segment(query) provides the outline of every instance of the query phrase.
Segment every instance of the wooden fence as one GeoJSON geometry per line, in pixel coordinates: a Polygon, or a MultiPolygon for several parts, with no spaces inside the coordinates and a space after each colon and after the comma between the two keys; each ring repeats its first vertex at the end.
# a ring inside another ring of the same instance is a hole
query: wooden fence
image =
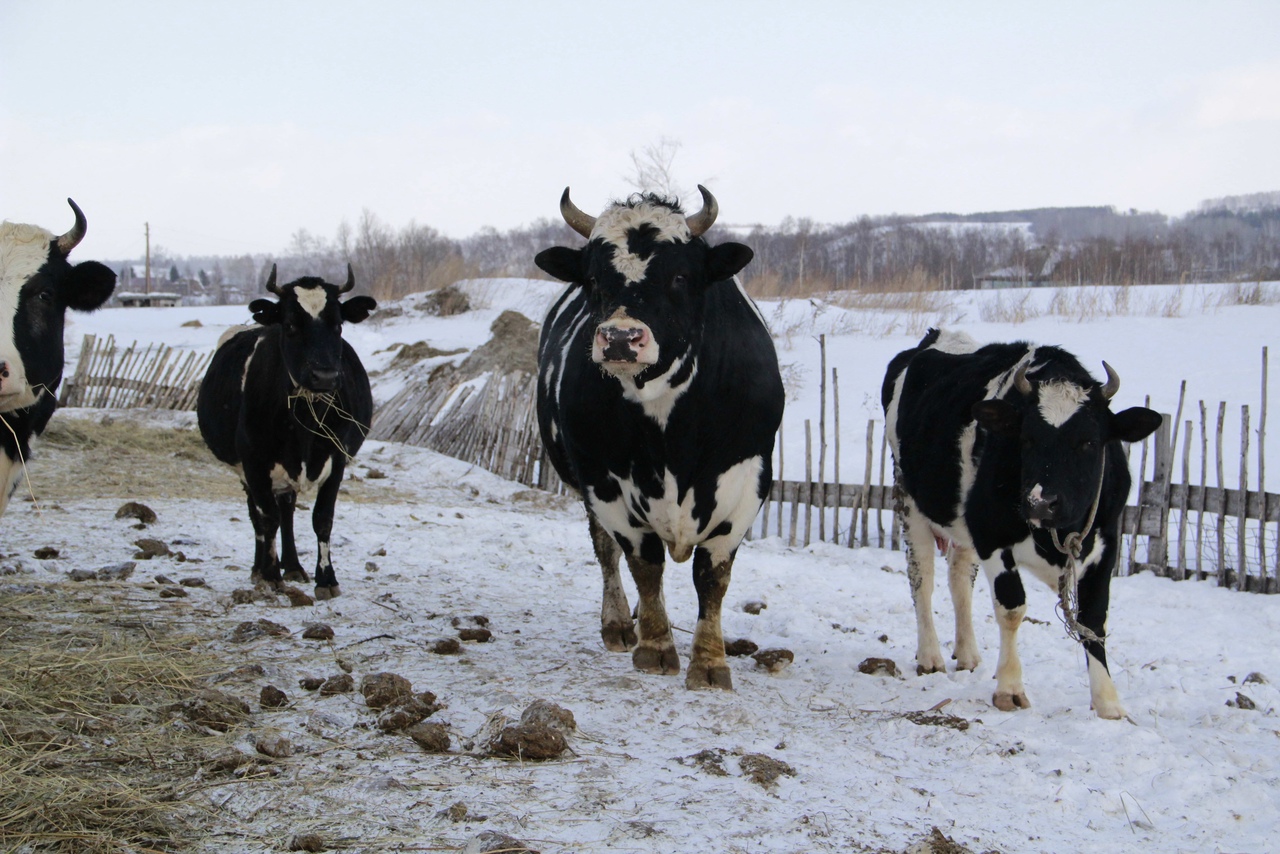
{"type": "MultiPolygon", "coordinates": [[[[1220,401],[1213,420],[1207,403],[1199,401],[1199,419],[1182,419],[1186,383],[1175,416],[1166,415],[1158,433],[1129,451],[1140,453],[1136,504],[1126,507],[1122,523],[1126,541],[1119,572],[1146,570],[1177,579],[1215,579],[1219,585],[1267,593],[1280,592],[1280,495],[1265,491],[1267,349],[1263,347],[1261,405],[1255,430],[1248,405],[1240,408],[1240,453],[1229,484],[1224,450],[1228,405],[1220,401]],[[1255,489],[1249,488],[1251,448],[1256,448],[1255,489]],[[1193,473],[1192,459],[1198,459],[1198,478],[1193,473]]],[[[892,465],[880,421],[868,420],[860,483],[842,483],[838,370],[827,370],[824,345],[816,442],[810,420],[805,422],[805,458],[801,464],[784,458],[785,436],[780,430],[774,463],[775,483],[749,537],[781,536],[794,546],[826,541],[852,547],[901,548],[898,521],[893,513],[892,465]],[[826,438],[828,375],[833,399],[834,441],[826,438]]],[[[428,447],[532,487],[564,493],[565,488],[551,468],[540,439],[534,411],[536,376],[516,372],[485,375],[462,383],[411,384],[379,408],[369,437],[428,447]]],[[[111,336],[102,341],[86,335],[76,372],[64,385],[60,404],[70,406],[192,409],[211,354],[181,353],[165,345],[119,347],[111,336]]]]}
{"type": "Polygon", "coordinates": [[[213,353],[182,352],[164,344],[151,344],[141,347],[135,342],[123,348],[116,343],[113,335],[101,340],[92,335],[85,335],[74,375],[64,381],[59,400],[61,406],[105,408],[145,407],[158,409],[191,410],[195,408],[200,383],[213,353]]]}

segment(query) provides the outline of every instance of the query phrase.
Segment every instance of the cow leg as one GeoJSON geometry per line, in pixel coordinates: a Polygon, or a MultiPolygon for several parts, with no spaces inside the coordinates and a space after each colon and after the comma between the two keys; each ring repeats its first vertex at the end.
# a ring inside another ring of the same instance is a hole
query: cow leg
{"type": "Polygon", "coordinates": [[[910,498],[906,498],[901,516],[906,547],[907,568],[917,623],[917,675],[935,672],[946,672],[946,666],[941,651],[932,613],[932,597],[934,586],[934,558],[935,542],[929,523],[910,498]]]}
{"type": "Polygon", "coordinates": [[[16,489],[19,480],[23,471],[23,466],[5,452],[0,451],[0,514],[4,513],[12,495],[16,489]]]}
{"type": "Polygon", "coordinates": [[[732,566],[736,550],[721,559],[714,557],[712,551],[699,545],[694,551],[693,564],[693,578],[698,600],[699,612],[694,634],[692,654],[686,674],[686,689],[718,688],[732,691],[732,678],[726,659],[721,623],[722,602],[730,581],[732,566]]]}
{"type": "Polygon", "coordinates": [[[1093,632],[1102,642],[1086,640],[1082,642],[1084,648],[1090,681],[1091,697],[1091,707],[1100,718],[1116,720],[1123,718],[1126,713],[1119,700],[1116,688],[1108,670],[1105,649],[1106,624],[1109,605],[1109,583],[1113,561],[1108,561],[1105,556],[1102,562],[1089,568],[1078,582],[1079,623],[1093,632]]]}
{"type": "Polygon", "coordinates": [[[1027,610],[1025,592],[1017,568],[1003,565],[1013,563],[1008,551],[1002,553],[1002,559],[994,570],[984,562],[992,588],[995,614],[1000,632],[1000,650],[996,673],[997,685],[992,702],[999,710],[1006,711],[1029,708],[1030,704],[1023,687],[1022,668],[1017,649],[1017,633],[1027,610]]]}
{"type": "Polygon", "coordinates": [[[255,556],[250,580],[257,584],[264,584],[276,589],[281,586],[281,577],[276,547],[276,536],[279,526],[278,508],[273,494],[269,476],[263,477],[250,477],[247,472],[243,483],[246,493],[249,513],[255,532],[255,556]]]}
{"type": "Polygon", "coordinates": [[[315,597],[319,600],[325,600],[337,597],[341,592],[331,560],[330,547],[330,540],[336,502],[339,489],[343,476],[345,465],[341,455],[335,455],[330,475],[319,487],[312,514],[312,522],[317,541],[317,563],[315,573],[315,597]]]}
{"type": "Polygon", "coordinates": [[[588,514],[590,535],[603,575],[603,593],[601,613],[601,635],[606,649],[616,652],[624,652],[636,647],[637,639],[629,605],[621,582],[619,563],[622,552],[614,539],[592,515],[588,514]]]}
{"type": "Polygon", "coordinates": [[[975,671],[981,662],[975,637],[972,619],[972,600],[974,584],[979,567],[976,554],[971,548],[953,545],[948,556],[949,584],[955,615],[955,643],[953,657],[957,662],[957,670],[975,671]]]}
{"type": "Polygon", "coordinates": [[[281,559],[280,563],[284,581],[307,582],[310,578],[300,564],[297,552],[293,524],[296,505],[296,493],[291,490],[286,492],[277,494],[276,499],[280,522],[281,559]]]}
{"type": "Polygon", "coordinates": [[[664,554],[662,542],[655,534],[645,534],[638,552],[634,549],[623,550],[639,593],[638,616],[638,642],[632,653],[634,667],[641,671],[666,675],[678,674],[680,667],[663,595],[662,582],[664,554]]]}

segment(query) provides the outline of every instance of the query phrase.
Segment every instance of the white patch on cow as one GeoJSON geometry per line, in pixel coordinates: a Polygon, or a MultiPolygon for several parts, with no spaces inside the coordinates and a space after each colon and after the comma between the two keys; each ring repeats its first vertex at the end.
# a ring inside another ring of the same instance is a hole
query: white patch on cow
{"type": "Polygon", "coordinates": [[[216,343],[215,350],[219,349],[241,332],[253,328],[253,327],[245,325],[233,325],[223,332],[216,343]]]}
{"type": "Polygon", "coordinates": [[[321,566],[326,567],[331,567],[330,543],[321,541],[318,545],[318,561],[321,566]]]}
{"type": "Polygon", "coordinates": [[[555,384],[552,390],[552,396],[558,410],[560,403],[564,372],[563,368],[570,356],[570,351],[580,332],[589,319],[589,313],[584,302],[580,314],[576,317],[572,326],[567,332],[564,338],[564,342],[557,363],[559,371],[555,384]]]}
{"type": "Polygon", "coordinates": [[[967,529],[963,521],[965,503],[972,490],[976,477],[978,460],[975,459],[974,448],[977,432],[977,422],[970,421],[962,430],[958,438],[958,448],[960,467],[960,477],[959,498],[953,512],[956,525],[964,530],[963,539],[958,541],[955,537],[951,539],[971,546],[971,542],[967,529]]]}
{"type": "Polygon", "coordinates": [[[256,351],[263,341],[263,337],[259,335],[254,342],[253,348],[245,361],[242,373],[241,382],[241,391],[243,392],[247,386],[248,378],[251,364],[256,354],[256,351]]]}
{"type": "Polygon", "coordinates": [[[16,460],[9,457],[6,453],[0,452],[0,491],[0,514],[3,514],[16,487],[25,468],[16,460]]]}
{"type": "Polygon", "coordinates": [[[673,561],[679,563],[688,559],[697,545],[704,545],[710,550],[713,563],[726,560],[739,543],[758,513],[761,504],[757,492],[763,460],[758,455],[737,463],[717,478],[714,510],[706,524],[700,524],[694,516],[694,493],[692,489],[679,496],[674,473],[664,471],[664,490],[661,496],[644,495],[631,479],[612,478],[621,490],[619,498],[610,502],[599,501],[592,487],[587,489],[588,503],[593,513],[606,530],[624,536],[637,546],[646,533],[653,532],[663,541],[673,561]],[[730,533],[714,537],[708,535],[727,520],[730,525],[730,533]],[[635,507],[647,505],[648,511],[641,514],[635,507]],[[633,517],[640,522],[639,526],[632,523],[633,517]]]}
{"type": "Polygon", "coordinates": [[[311,317],[318,319],[328,303],[328,291],[322,287],[295,287],[294,291],[299,304],[311,317]]]}
{"type": "Polygon", "coordinates": [[[325,462],[316,479],[312,480],[307,477],[305,465],[296,479],[292,478],[281,464],[275,464],[270,473],[273,493],[279,494],[291,491],[303,496],[325,482],[331,473],[332,465],[332,458],[328,458],[325,462]]]}
{"type": "Polygon", "coordinates": [[[903,369],[895,379],[894,386],[889,405],[886,410],[886,433],[893,454],[896,458],[900,454],[897,422],[902,390],[907,371],[903,369]]]}
{"type": "Polygon", "coordinates": [[[0,411],[11,411],[35,404],[44,390],[33,391],[28,385],[24,365],[17,350],[15,339],[15,321],[22,287],[47,261],[54,234],[38,226],[6,222],[0,223],[0,362],[4,363],[10,375],[3,383],[4,394],[0,399],[0,411]]]}
{"type": "Polygon", "coordinates": [[[625,398],[640,405],[645,414],[665,430],[675,404],[690,386],[698,367],[696,361],[690,370],[688,377],[678,385],[672,386],[673,377],[679,372],[685,361],[685,357],[680,357],[662,375],[648,379],[642,389],[637,387],[633,377],[626,375],[617,375],[625,398]]]}
{"type": "Polygon", "coordinates": [[[613,266],[629,285],[643,281],[650,259],[643,259],[631,252],[627,240],[628,232],[644,226],[650,226],[657,230],[657,241],[686,243],[692,238],[684,214],[676,212],[665,206],[644,202],[634,206],[618,205],[612,206],[599,216],[592,230],[590,239],[598,238],[614,247],[613,266]]]}
{"type": "Polygon", "coordinates": [[[1088,398],[1088,391],[1070,382],[1041,383],[1038,388],[1038,399],[1039,411],[1046,422],[1054,427],[1060,427],[1074,415],[1088,398]]]}
{"type": "Polygon", "coordinates": [[[939,337],[928,349],[950,354],[965,354],[977,351],[980,346],[973,338],[963,331],[947,330],[940,330],[939,337]]]}
{"type": "Polygon", "coordinates": [[[1027,365],[1027,375],[1030,379],[1044,365],[1038,366],[1032,365],[1036,355],[1036,348],[1031,347],[1025,355],[1011,368],[993,378],[986,387],[986,399],[995,399],[1005,397],[1013,385],[1016,374],[1020,368],[1027,365]]]}

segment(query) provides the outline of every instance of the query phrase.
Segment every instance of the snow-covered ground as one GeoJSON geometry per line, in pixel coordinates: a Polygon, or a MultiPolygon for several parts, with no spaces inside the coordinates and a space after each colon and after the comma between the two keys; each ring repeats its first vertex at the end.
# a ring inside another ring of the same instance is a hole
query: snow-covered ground
{"type": "MultiPolygon", "coordinates": [[[[791,667],[772,675],[745,658],[731,659],[735,692],[686,692],[682,679],[642,675],[598,640],[600,580],[579,506],[536,493],[422,449],[370,442],[354,470],[363,490],[387,489],[387,500],[339,501],[333,551],[344,595],[306,608],[263,602],[231,607],[230,592],[246,586],[253,541],[240,501],[201,498],[63,501],[54,527],[27,502],[16,502],[5,519],[4,551],[28,556],[41,545],[63,549],[64,561],[19,560],[26,575],[44,581],[67,569],[128,559],[136,533],[113,514],[123,500],[148,500],[161,518],[146,534],[175,543],[201,564],[142,563],[135,580],[200,573],[209,587],[145,607],[196,627],[235,663],[260,662],[266,675],[237,689],[251,702],[266,681],[285,689],[294,703],[279,712],[258,711],[240,740],[247,750],[264,731],[285,733],[299,749],[277,777],[208,788],[226,834],[207,840],[209,851],[266,851],[297,831],[313,829],[351,851],[454,850],[485,828],[506,832],[543,851],[725,852],[900,851],[935,827],[973,851],[1232,852],[1280,851],[1280,644],[1280,599],[1139,575],[1113,581],[1108,654],[1128,721],[1101,721],[1092,714],[1082,653],[1064,636],[1049,589],[1028,583],[1030,621],[1019,632],[1031,710],[1005,714],[990,706],[997,636],[983,579],[975,596],[976,630],[985,659],[976,672],[914,676],[915,627],[901,553],[826,545],[790,549],[775,537],[743,544],[726,604],[725,634],[795,653],[791,667]],[[298,678],[337,674],[341,662],[356,676],[390,670],[439,695],[456,741],[448,756],[425,755],[408,738],[378,734],[359,694],[323,697],[297,689],[298,678]],[[538,697],[572,710],[579,726],[565,758],[544,764],[481,758],[463,747],[498,712],[513,717],[538,697]],[[429,653],[430,641],[454,634],[451,619],[486,615],[495,638],[450,657],[429,653]],[[226,639],[237,623],[262,617],[284,624],[294,635],[236,646],[226,639]],[[751,781],[741,768],[745,754],[765,754],[794,770],[769,787],[751,781]],[[302,626],[319,620],[335,628],[332,645],[300,639],[302,626]],[[905,676],[861,674],[860,661],[888,657],[905,676]],[[456,823],[439,813],[460,801],[473,818],[456,823]],[[1257,709],[1236,708],[1237,692],[1251,698],[1257,709]],[[752,599],[768,606],[755,616],[742,609],[752,599]]],[[[789,460],[803,454],[802,420],[817,418],[817,333],[827,333],[828,362],[840,370],[845,440],[858,449],[867,418],[877,417],[879,383],[887,359],[940,320],[985,340],[1020,338],[1064,344],[1093,366],[1105,358],[1123,377],[1120,406],[1143,401],[1172,412],[1181,378],[1189,380],[1189,397],[1253,404],[1258,400],[1260,351],[1280,326],[1280,305],[1192,307],[1210,288],[1132,289],[1130,306],[1150,298],[1152,310],[1075,321],[1045,314],[1023,323],[992,322],[991,301],[1021,298],[1020,293],[946,295],[946,304],[927,313],[852,310],[815,299],[763,304],[793,381],[787,421],[789,460]]],[[[345,334],[374,370],[387,367],[393,344],[424,340],[441,349],[478,346],[501,309],[516,306],[536,319],[557,288],[545,282],[475,282],[480,309],[450,319],[429,318],[415,311],[349,328],[345,334]]],[[[247,320],[244,308],[112,310],[75,318],[67,333],[70,359],[84,332],[209,348],[227,325],[247,320]]],[[[686,566],[670,566],[665,594],[674,624],[691,629],[697,608],[686,566]]],[[[934,599],[941,630],[949,635],[950,599],[943,588],[934,599]]],[[[677,631],[677,647],[687,663],[691,635],[677,631]]],[[[302,536],[304,565],[315,545],[302,536]]],[[[31,471],[39,492],[41,460],[31,471]]]]}

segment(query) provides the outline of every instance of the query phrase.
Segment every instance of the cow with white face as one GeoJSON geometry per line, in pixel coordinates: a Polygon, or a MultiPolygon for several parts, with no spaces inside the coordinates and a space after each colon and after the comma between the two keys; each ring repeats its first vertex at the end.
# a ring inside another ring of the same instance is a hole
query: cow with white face
{"type": "Polygon", "coordinates": [[[236,469],[245,490],[255,533],[255,555],[251,579],[278,589],[284,581],[310,581],[298,558],[292,522],[298,495],[316,491],[311,521],[317,540],[315,592],[317,599],[330,599],[341,594],[329,548],[337,496],[347,463],[353,459],[370,427],[373,408],[369,380],[356,352],[341,336],[342,324],[363,322],[377,306],[370,296],[340,297],[354,288],[354,275],[349,266],[345,285],[330,284],[317,277],[304,277],[279,287],[273,266],[266,288],[278,299],[256,299],[248,306],[259,326],[230,335],[216,350],[201,387],[197,406],[198,422],[203,439],[217,458],[236,469]],[[277,553],[276,534],[280,534],[281,552],[277,553]]]}
{"type": "Polygon", "coordinates": [[[584,248],[553,247],[538,254],[536,264],[569,285],[545,319],[539,346],[538,415],[542,436],[552,463],[563,480],[580,491],[587,509],[592,540],[605,577],[600,630],[607,649],[631,650],[634,667],[650,673],[675,674],[681,670],[661,589],[665,555],[680,563],[691,557],[699,608],[686,687],[731,689],[719,618],[735,554],[772,483],[771,455],[785,400],[775,350],[762,317],[735,277],[753,255],[748,247],[732,242],[711,246],[702,236],[717,218],[717,201],[701,186],[704,205],[700,213],[686,217],[676,203],[651,195],[636,195],[593,218],[578,209],[564,192],[560,209],[568,224],[589,241],[584,248]],[[619,575],[619,558],[626,558],[639,593],[638,638],[619,575]]]}
{"type": "Polygon", "coordinates": [[[946,549],[955,617],[954,657],[960,669],[975,670],[980,661],[971,618],[972,588],[979,563],[989,579],[1001,637],[993,704],[1005,712],[1029,707],[1016,640],[1028,605],[1018,568],[1024,568],[1063,594],[1068,623],[1083,645],[1090,682],[1092,707],[1101,718],[1116,719],[1125,715],[1107,668],[1105,646],[1110,580],[1120,553],[1120,522],[1131,482],[1123,443],[1141,441],[1161,424],[1161,415],[1142,406],[1111,412],[1110,402],[1119,389],[1119,376],[1105,363],[1106,383],[1096,382],[1073,355],[1058,347],[1017,343],[980,345],[963,333],[931,330],[916,347],[898,354],[889,365],[882,388],[887,434],[895,461],[896,491],[901,507],[918,631],[917,672],[946,672],[931,606],[935,542],[946,549]]]}
{"type": "Polygon", "coordinates": [[[71,264],[67,257],[87,233],[87,220],[77,205],[68,199],[76,219],[72,229],[59,236],[35,225],[0,222],[0,422],[0,447],[0,514],[5,509],[30,453],[30,439],[42,433],[57,406],[56,393],[61,381],[64,364],[63,334],[65,310],[94,311],[112,295],[116,279],[114,272],[94,260],[71,264]]]}

